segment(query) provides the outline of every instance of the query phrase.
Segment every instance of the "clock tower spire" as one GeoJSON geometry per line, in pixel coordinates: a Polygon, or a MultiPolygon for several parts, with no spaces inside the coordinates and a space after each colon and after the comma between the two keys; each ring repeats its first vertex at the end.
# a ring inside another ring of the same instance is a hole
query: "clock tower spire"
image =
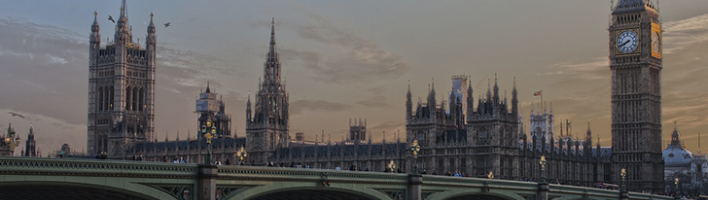
{"type": "Polygon", "coordinates": [[[662,29],[658,11],[650,0],[619,0],[612,11],[612,17],[609,29],[609,55],[612,85],[612,159],[615,165],[612,170],[613,182],[620,183],[620,170],[624,169],[628,170],[627,187],[629,191],[646,191],[659,192],[663,191],[663,174],[664,166],[662,158],[661,135],[661,76],[662,64],[661,51],[662,47],[661,40],[662,29]]]}

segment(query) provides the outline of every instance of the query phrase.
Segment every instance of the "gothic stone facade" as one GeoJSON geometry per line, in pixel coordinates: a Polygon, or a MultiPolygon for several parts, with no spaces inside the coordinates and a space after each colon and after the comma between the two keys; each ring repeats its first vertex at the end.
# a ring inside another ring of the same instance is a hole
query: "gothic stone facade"
{"type": "Polygon", "coordinates": [[[247,101],[246,122],[246,130],[247,146],[249,154],[257,163],[265,163],[276,149],[288,147],[289,143],[289,97],[281,77],[281,64],[279,60],[279,55],[276,50],[276,45],[274,27],[274,19],[271,24],[272,28],[269,48],[264,65],[264,78],[263,82],[259,83],[259,89],[255,99],[255,106],[252,111],[250,97],[250,93],[247,101]]]}
{"type": "Polygon", "coordinates": [[[88,113],[87,146],[87,152],[106,152],[111,157],[129,157],[126,153],[136,143],[147,140],[153,136],[154,132],[155,69],[156,43],[155,26],[151,17],[144,48],[134,42],[128,22],[125,0],[123,3],[120,15],[116,23],[114,41],[101,48],[101,39],[99,25],[95,18],[91,28],[89,64],[88,113]]]}

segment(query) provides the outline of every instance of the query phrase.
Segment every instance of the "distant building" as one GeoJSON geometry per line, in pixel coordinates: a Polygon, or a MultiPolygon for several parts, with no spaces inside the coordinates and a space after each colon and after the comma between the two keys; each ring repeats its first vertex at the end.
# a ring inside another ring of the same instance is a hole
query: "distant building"
{"type": "Polygon", "coordinates": [[[679,194],[683,196],[695,196],[698,194],[704,195],[708,194],[708,157],[700,152],[700,146],[696,155],[684,147],[683,142],[680,138],[680,134],[675,123],[670,142],[662,153],[665,169],[664,167],[665,193],[674,193],[676,188],[675,179],[679,178],[679,194]]]}
{"type": "MultiPolygon", "coordinates": [[[[225,104],[221,98],[217,99],[217,93],[211,91],[208,82],[207,87],[205,92],[200,93],[199,98],[196,102],[196,110],[195,112],[199,114],[198,123],[197,127],[200,129],[204,126],[204,128],[209,120],[216,129],[216,133],[213,137],[231,137],[231,116],[225,113],[225,104]]],[[[205,127],[210,130],[212,127],[205,127]]],[[[205,133],[200,133],[201,137],[205,133]]]]}
{"type": "Polygon", "coordinates": [[[36,145],[36,143],[32,126],[31,125],[25,144],[25,149],[23,155],[23,156],[28,157],[38,157],[36,145]]]}
{"type": "Polygon", "coordinates": [[[72,153],[72,150],[69,144],[63,144],[60,149],[58,156],[65,157],[71,157],[72,153]]]}
{"type": "Polygon", "coordinates": [[[287,148],[290,142],[289,133],[289,95],[281,76],[281,65],[276,47],[274,24],[274,19],[271,23],[271,30],[269,50],[266,56],[266,60],[264,64],[264,73],[262,82],[259,81],[259,87],[255,99],[255,103],[254,107],[251,106],[250,93],[249,95],[246,107],[246,137],[249,156],[257,163],[263,163],[267,162],[269,157],[273,156],[273,152],[281,148],[287,148]]]}
{"type": "Polygon", "coordinates": [[[0,142],[0,156],[13,156],[14,151],[15,153],[15,149],[17,146],[13,143],[17,142],[15,141],[20,138],[16,133],[11,123],[9,123],[6,135],[0,135],[2,137],[0,137],[3,141],[0,142]],[[10,139],[7,142],[6,139],[10,139]]]}
{"type": "Polygon", "coordinates": [[[367,133],[366,124],[366,120],[365,118],[363,122],[362,121],[360,117],[357,122],[357,118],[352,122],[350,118],[349,127],[350,132],[349,135],[349,141],[347,142],[360,142],[362,143],[366,141],[367,133]]]}

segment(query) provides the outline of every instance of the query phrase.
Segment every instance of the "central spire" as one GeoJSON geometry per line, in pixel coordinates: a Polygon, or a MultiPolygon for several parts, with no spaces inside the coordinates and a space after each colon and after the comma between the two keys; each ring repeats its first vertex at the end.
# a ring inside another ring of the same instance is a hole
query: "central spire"
{"type": "Polygon", "coordinates": [[[273,16],[271,23],[271,33],[270,44],[269,53],[272,55],[276,54],[275,53],[275,47],[276,43],[275,39],[274,24],[274,18],[273,16]]]}
{"type": "Polygon", "coordinates": [[[118,22],[120,24],[121,22],[126,23],[128,21],[127,16],[127,11],[126,0],[123,0],[122,3],[120,11],[120,14],[118,22]]]}

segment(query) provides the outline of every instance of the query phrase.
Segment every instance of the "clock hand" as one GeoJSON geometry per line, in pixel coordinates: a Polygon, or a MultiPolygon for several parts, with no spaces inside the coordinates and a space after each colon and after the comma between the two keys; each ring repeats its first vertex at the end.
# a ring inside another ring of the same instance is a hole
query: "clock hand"
{"type": "Polygon", "coordinates": [[[629,43],[631,41],[629,40],[626,41],[620,45],[619,46],[621,47],[629,43]]]}

